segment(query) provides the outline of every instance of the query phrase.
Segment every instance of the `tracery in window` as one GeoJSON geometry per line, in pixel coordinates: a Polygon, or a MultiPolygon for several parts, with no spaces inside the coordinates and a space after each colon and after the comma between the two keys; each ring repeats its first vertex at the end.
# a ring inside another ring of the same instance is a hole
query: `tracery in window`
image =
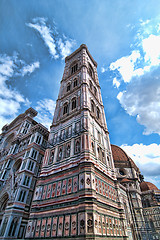
{"type": "Polygon", "coordinates": [[[63,115],[68,113],[68,103],[65,103],[63,109],[63,115]]]}
{"type": "Polygon", "coordinates": [[[71,74],[75,73],[78,69],[78,63],[77,63],[71,67],[71,74]]]}
{"type": "Polygon", "coordinates": [[[73,98],[72,101],[72,110],[76,108],[76,98],[73,98]]]}

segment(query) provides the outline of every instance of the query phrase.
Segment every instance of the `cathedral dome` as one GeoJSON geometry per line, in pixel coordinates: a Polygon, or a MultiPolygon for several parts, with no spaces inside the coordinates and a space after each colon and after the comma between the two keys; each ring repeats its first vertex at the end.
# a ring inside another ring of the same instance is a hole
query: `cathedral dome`
{"type": "Polygon", "coordinates": [[[147,182],[142,182],[141,181],[140,186],[142,192],[150,190],[159,190],[153,183],[147,182]]]}
{"type": "Polygon", "coordinates": [[[135,163],[134,162],[126,153],[123,149],[115,145],[111,145],[112,152],[113,156],[113,160],[114,160],[115,167],[122,168],[128,167],[132,167],[137,171],[139,172],[139,170],[135,163]]]}

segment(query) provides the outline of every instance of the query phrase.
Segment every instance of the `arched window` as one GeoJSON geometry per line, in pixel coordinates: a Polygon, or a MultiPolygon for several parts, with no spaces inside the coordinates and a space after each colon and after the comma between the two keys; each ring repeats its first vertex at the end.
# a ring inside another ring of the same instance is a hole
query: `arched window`
{"type": "Polygon", "coordinates": [[[75,146],[75,152],[78,153],[80,152],[80,144],[79,140],[77,140],[75,146]]]}
{"type": "Polygon", "coordinates": [[[78,84],[77,78],[74,79],[73,87],[76,87],[78,84]]]}
{"type": "Polygon", "coordinates": [[[94,76],[94,72],[92,67],[90,63],[89,64],[88,71],[90,76],[93,78],[94,76]]]}
{"type": "Polygon", "coordinates": [[[78,69],[78,63],[74,64],[71,68],[71,74],[75,73],[78,69]]]}
{"type": "Polygon", "coordinates": [[[73,98],[72,101],[72,110],[76,108],[76,98],[73,98]]]}
{"type": "Polygon", "coordinates": [[[100,111],[98,107],[97,108],[97,117],[99,120],[100,116],[100,111]]]}
{"type": "Polygon", "coordinates": [[[90,79],[89,84],[89,86],[92,91],[92,89],[93,85],[90,79]]]}
{"type": "Polygon", "coordinates": [[[63,109],[63,115],[67,113],[68,113],[68,103],[65,103],[63,109]]]}
{"type": "Polygon", "coordinates": [[[94,144],[95,143],[91,142],[92,150],[94,153],[94,144]]]}
{"type": "Polygon", "coordinates": [[[67,92],[71,90],[71,84],[69,82],[67,85],[67,92]]]}
{"type": "Polygon", "coordinates": [[[95,86],[94,88],[94,94],[96,97],[97,94],[97,90],[95,86]]]}
{"type": "Polygon", "coordinates": [[[8,236],[14,236],[15,234],[16,228],[18,224],[18,219],[16,218],[14,218],[11,223],[9,231],[8,236]]]}
{"type": "Polygon", "coordinates": [[[94,114],[94,105],[95,105],[93,100],[91,100],[91,110],[94,114]]]}

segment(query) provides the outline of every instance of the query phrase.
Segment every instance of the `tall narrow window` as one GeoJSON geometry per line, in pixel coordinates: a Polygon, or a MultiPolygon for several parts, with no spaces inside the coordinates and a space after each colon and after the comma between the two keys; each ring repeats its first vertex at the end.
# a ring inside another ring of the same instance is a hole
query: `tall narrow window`
{"type": "Polygon", "coordinates": [[[94,94],[96,97],[97,94],[97,90],[95,86],[94,88],[94,94]]]}
{"type": "Polygon", "coordinates": [[[69,157],[70,155],[70,144],[68,144],[66,150],[66,157],[69,157]]]}
{"type": "Polygon", "coordinates": [[[72,66],[71,70],[71,74],[75,73],[78,69],[78,64],[76,62],[76,64],[72,66]]]}
{"type": "Polygon", "coordinates": [[[93,86],[93,85],[90,79],[89,83],[91,91],[93,86]]]}
{"type": "Polygon", "coordinates": [[[18,224],[18,219],[16,218],[14,218],[11,223],[9,231],[8,236],[14,236],[15,234],[16,229],[18,224]]]}
{"type": "Polygon", "coordinates": [[[90,76],[93,78],[94,76],[94,72],[92,67],[90,63],[89,64],[88,71],[90,76]]]}
{"type": "Polygon", "coordinates": [[[72,101],[72,110],[76,108],[76,98],[73,98],[72,101]]]}
{"type": "Polygon", "coordinates": [[[73,86],[76,87],[78,85],[77,80],[78,79],[74,79],[74,83],[73,86]]]}
{"type": "Polygon", "coordinates": [[[63,109],[63,115],[68,113],[68,103],[65,103],[63,109]]]}
{"type": "Polygon", "coordinates": [[[75,146],[75,152],[78,153],[80,152],[80,144],[79,140],[77,140],[75,146]]]}
{"type": "Polygon", "coordinates": [[[67,85],[67,92],[71,90],[71,84],[69,82],[67,85]]]}
{"type": "Polygon", "coordinates": [[[99,120],[100,116],[100,111],[98,107],[97,108],[97,117],[99,120]]]}
{"type": "Polygon", "coordinates": [[[59,149],[58,156],[60,160],[62,157],[62,147],[60,147],[59,149]]]}
{"type": "Polygon", "coordinates": [[[91,110],[94,114],[94,102],[95,101],[91,100],[91,110]]]}

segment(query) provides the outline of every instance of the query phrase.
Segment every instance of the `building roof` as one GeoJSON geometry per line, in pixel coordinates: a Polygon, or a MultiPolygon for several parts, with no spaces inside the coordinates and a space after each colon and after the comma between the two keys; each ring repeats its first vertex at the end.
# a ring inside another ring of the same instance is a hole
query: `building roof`
{"type": "Polygon", "coordinates": [[[139,172],[139,169],[134,162],[126,153],[123,149],[115,145],[111,145],[112,152],[113,156],[114,164],[115,162],[115,167],[123,168],[128,167],[126,168],[131,167],[132,167],[137,171],[139,172]]]}
{"type": "Polygon", "coordinates": [[[143,181],[145,182],[141,182],[140,185],[140,187],[142,192],[150,190],[159,190],[153,183],[147,182],[143,181]]]}

